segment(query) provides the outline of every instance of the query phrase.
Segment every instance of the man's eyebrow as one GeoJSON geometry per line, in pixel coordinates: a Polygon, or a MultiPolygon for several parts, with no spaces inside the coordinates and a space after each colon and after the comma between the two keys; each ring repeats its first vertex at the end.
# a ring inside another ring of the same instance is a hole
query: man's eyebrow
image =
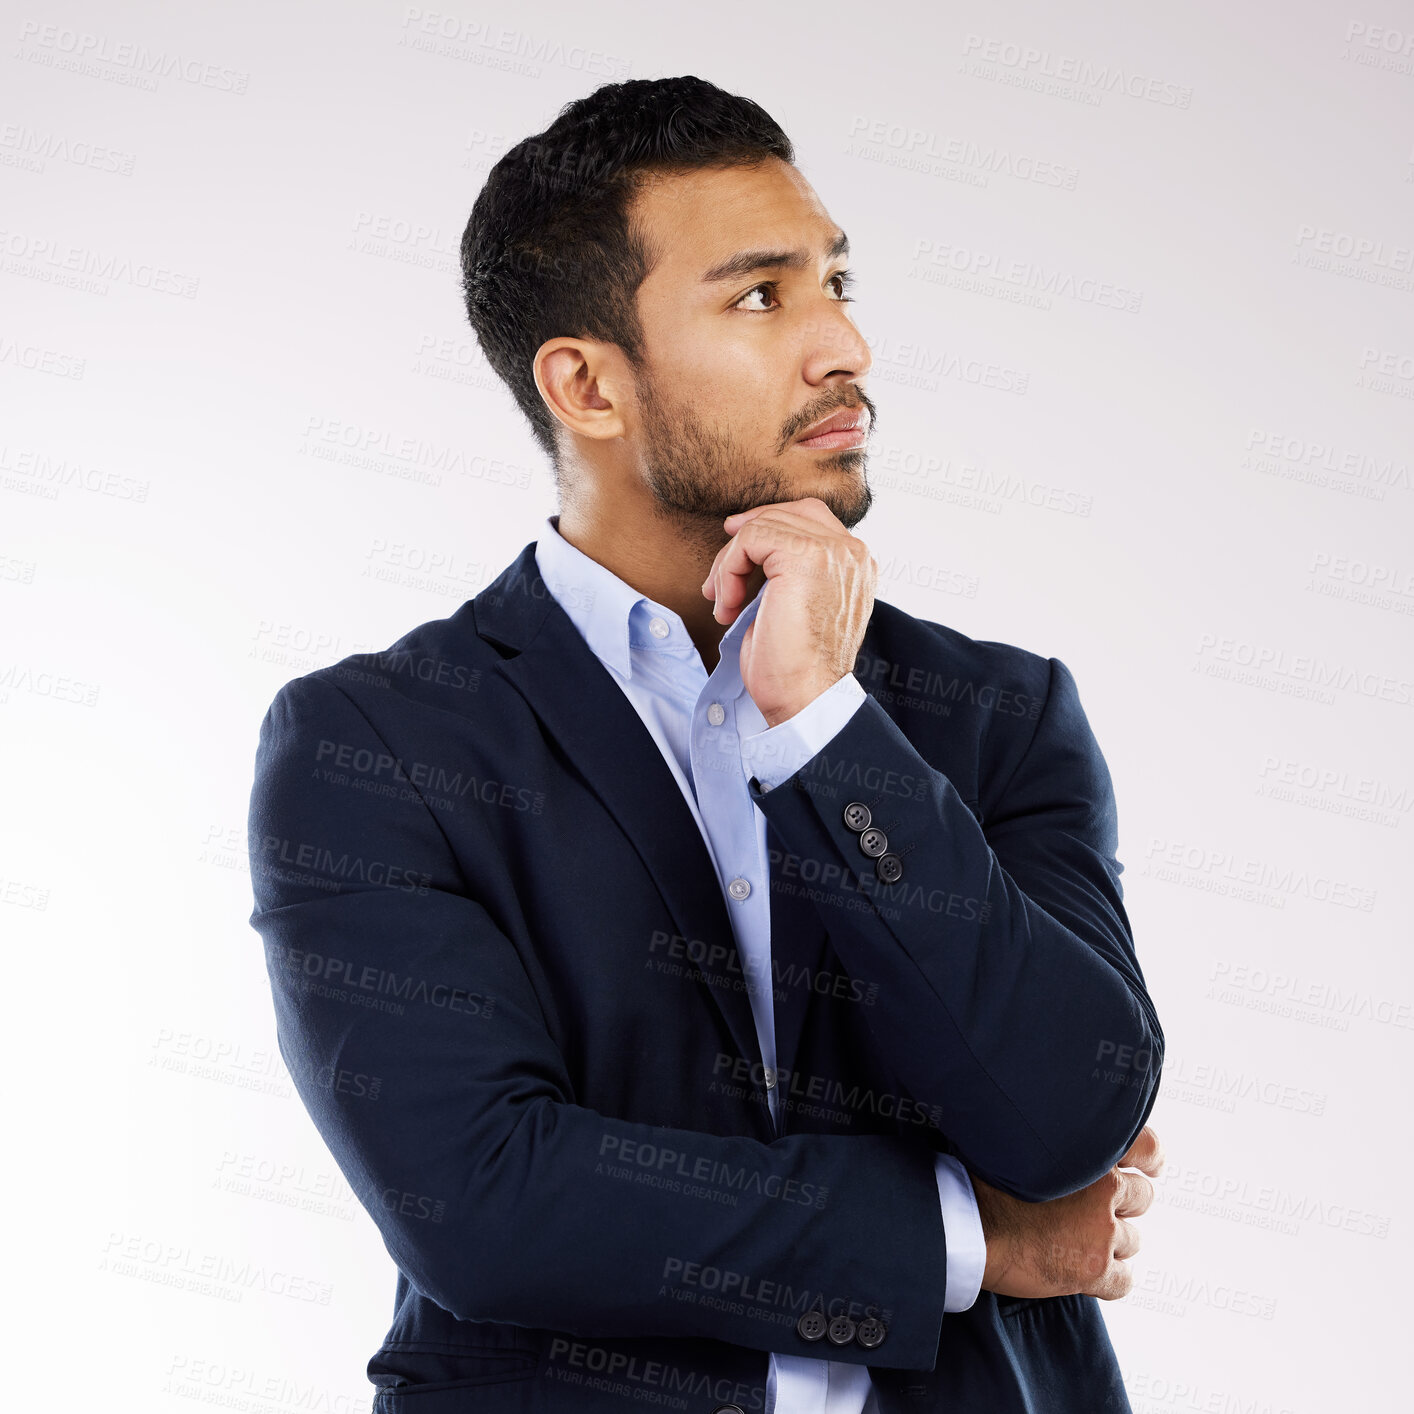
{"type": "MultiPolygon", "coordinates": [[[[778,250],[760,249],[739,252],[718,263],[703,275],[702,283],[718,283],[736,279],[762,269],[805,269],[811,262],[811,258],[805,250],[778,250]]],[[[828,260],[849,252],[849,242],[846,233],[840,231],[824,253],[828,260]]]]}

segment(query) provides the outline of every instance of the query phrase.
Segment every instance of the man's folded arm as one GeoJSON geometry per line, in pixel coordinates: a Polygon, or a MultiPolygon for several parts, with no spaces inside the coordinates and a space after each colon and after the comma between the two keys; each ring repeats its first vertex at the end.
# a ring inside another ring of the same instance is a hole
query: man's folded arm
{"type": "MultiPolygon", "coordinates": [[[[983,781],[982,824],[946,776],[924,759],[882,707],[850,676],[821,696],[843,723],[824,747],[787,778],[751,776],[751,793],[795,857],[784,864],[814,884],[813,898],[849,974],[879,985],[869,1022],[904,1087],[920,1102],[941,1108],[940,1124],[966,1166],[992,1184],[1030,1202],[1052,1199],[1090,1184],[1114,1166],[1139,1134],[1157,1097],[1164,1038],[1139,965],[1119,883],[1116,810],[1111,779],[1067,666],[1051,658],[1047,691],[1033,731],[1001,783],[983,781]],[[865,844],[899,859],[902,875],[886,883],[865,844]],[[846,808],[858,802],[869,808],[871,839],[846,808]]],[[[760,743],[796,719],[743,741],[744,760],[762,759],[760,743]]]]}
{"type": "MultiPolygon", "coordinates": [[[[865,693],[854,676],[847,674],[790,718],[745,738],[741,745],[743,765],[749,775],[753,772],[769,787],[795,773],[837,734],[862,703],[865,693]]],[[[986,1244],[978,1206],[969,1174],[957,1158],[937,1153],[935,1165],[946,1242],[947,1272],[945,1314],[966,1310],[976,1302],[985,1270],[986,1244]]]]}
{"type": "MultiPolygon", "coordinates": [[[[379,1230],[391,1256],[419,1290],[457,1317],[593,1335],[706,1337],[780,1354],[820,1356],[822,1347],[797,1333],[794,1295],[806,1290],[890,1312],[882,1344],[829,1346],[830,1360],[930,1370],[936,1357],[948,1272],[935,1154],[912,1136],[793,1134],[772,1142],[627,1121],[581,1106],[516,946],[472,894],[434,815],[411,788],[381,795],[353,788],[325,766],[329,743],[378,756],[394,754],[340,686],[312,675],[281,689],[262,723],[249,821],[255,927],[264,941],[281,1053],[315,1125],[379,1230]],[[694,1199],[651,1181],[653,1173],[700,1163],[752,1174],[733,1207],[694,1199]]],[[[484,859],[496,859],[488,832],[484,859]]]]}

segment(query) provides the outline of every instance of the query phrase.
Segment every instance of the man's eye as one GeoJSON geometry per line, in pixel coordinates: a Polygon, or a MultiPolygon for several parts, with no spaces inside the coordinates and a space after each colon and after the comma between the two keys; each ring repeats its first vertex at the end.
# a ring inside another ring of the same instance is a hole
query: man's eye
{"type": "MultiPolygon", "coordinates": [[[[841,271],[830,277],[828,284],[837,286],[837,302],[854,302],[851,296],[845,293],[852,286],[854,277],[850,271],[841,271]]],[[[763,291],[770,291],[773,299],[777,286],[776,282],[763,282],[749,289],[736,303],[736,307],[740,308],[746,300],[763,291]]],[[[745,312],[770,312],[770,309],[749,309],[745,312]]]]}
{"type": "MultiPolygon", "coordinates": [[[[737,307],[740,307],[744,301],[754,295],[759,291],[771,291],[774,299],[774,291],[776,287],[774,282],[764,282],[748,290],[737,302],[737,307]]],[[[767,312],[758,310],[749,310],[746,312],[767,312]]]]}

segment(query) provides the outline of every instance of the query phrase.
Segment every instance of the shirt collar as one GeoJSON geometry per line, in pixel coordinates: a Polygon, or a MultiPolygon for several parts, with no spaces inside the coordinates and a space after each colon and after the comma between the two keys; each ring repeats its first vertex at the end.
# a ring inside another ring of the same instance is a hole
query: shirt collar
{"type": "MultiPolygon", "coordinates": [[[[632,649],[651,650],[692,644],[679,614],[642,594],[564,538],[557,528],[558,515],[547,516],[535,549],[537,566],[548,589],[598,658],[626,678],[632,677],[632,649]],[[648,632],[647,624],[655,616],[666,620],[673,633],[660,641],[648,632]]],[[[719,649],[722,661],[737,662],[740,639],[758,611],[766,587],[763,583],[757,594],[723,633],[719,649]]]]}

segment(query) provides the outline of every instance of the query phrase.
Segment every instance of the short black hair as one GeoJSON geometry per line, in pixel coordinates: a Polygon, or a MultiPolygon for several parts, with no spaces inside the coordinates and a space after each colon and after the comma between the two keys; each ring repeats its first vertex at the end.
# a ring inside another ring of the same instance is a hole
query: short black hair
{"type": "Polygon", "coordinates": [[[462,287],[467,315],[489,364],[508,386],[560,479],[555,434],[558,421],[545,405],[534,382],[533,359],[542,342],[558,336],[585,337],[617,344],[635,368],[643,367],[643,337],[635,303],[638,289],[655,262],[629,218],[633,199],[652,175],[705,167],[755,166],[773,156],[793,164],[795,151],[783,130],[759,105],[695,76],[613,82],[565,105],[546,131],[521,141],[498,160],[477,197],[461,241],[462,287]]]}

